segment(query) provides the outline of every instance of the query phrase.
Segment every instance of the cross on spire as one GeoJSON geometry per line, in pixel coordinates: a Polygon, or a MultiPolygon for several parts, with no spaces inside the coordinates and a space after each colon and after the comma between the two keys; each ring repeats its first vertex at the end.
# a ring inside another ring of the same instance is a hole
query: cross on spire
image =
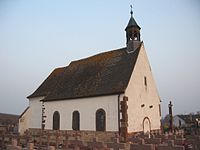
{"type": "Polygon", "coordinates": [[[133,14],[132,7],[133,9],[132,5],[130,5],[131,9],[131,13],[130,11],[132,17],[133,14]]]}

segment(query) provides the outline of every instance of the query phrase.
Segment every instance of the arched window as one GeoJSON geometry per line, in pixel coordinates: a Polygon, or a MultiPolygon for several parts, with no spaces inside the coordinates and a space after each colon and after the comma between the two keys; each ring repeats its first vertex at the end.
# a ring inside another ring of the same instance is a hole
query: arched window
{"type": "Polygon", "coordinates": [[[53,130],[59,130],[60,128],[60,115],[58,111],[55,111],[53,115],[53,130]]]}
{"type": "Polygon", "coordinates": [[[106,114],[104,110],[102,109],[98,109],[96,112],[96,131],[105,131],[106,129],[106,114]]]}
{"type": "Polygon", "coordinates": [[[143,132],[146,133],[150,133],[151,131],[151,123],[149,118],[147,117],[145,117],[143,121],[143,132]]]}
{"type": "Polygon", "coordinates": [[[134,39],[135,41],[138,40],[138,36],[136,31],[134,34],[134,39]]]}
{"type": "Polygon", "coordinates": [[[80,115],[78,111],[74,111],[73,113],[72,122],[72,129],[78,131],[76,130],[80,130],[80,115]]]}

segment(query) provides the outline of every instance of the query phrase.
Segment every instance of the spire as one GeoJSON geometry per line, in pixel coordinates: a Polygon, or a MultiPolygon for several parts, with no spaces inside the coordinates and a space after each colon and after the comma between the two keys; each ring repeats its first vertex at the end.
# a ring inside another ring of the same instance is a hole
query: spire
{"type": "Polygon", "coordinates": [[[140,39],[140,29],[141,29],[137,23],[136,22],[134,18],[133,19],[133,14],[132,5],[130,5],[131,9],[130,13],[131,15],[130,19],[129,20],[128,24],[125,29],[126,33],[126,41],[127,47],[129,51],[135,50],[141,42],[140,39]]]}
{"type": "Polygon", "coordinates": [[[130,19],[126,28],[124,29],[127,30],[129,28],[134,27],[138,27],[140,31],[140,29],[141,29],[137,23],[136,22],[134,18],[133,19],[133,14],[132,5],[130,5],[131,9],[130,13],[131,15],[130,19]]]}

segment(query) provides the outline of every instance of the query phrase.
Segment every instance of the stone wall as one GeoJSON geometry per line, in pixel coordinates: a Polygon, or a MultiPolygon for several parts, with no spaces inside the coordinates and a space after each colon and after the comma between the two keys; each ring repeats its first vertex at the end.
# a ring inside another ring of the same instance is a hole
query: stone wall
{"type": "Polygon", "coordinates": [[[118,137],[118,132],[114,132],[110,131],[106,132],[90,131],[82,131],[64,130],[43,130],[43,131],[40,129],[30,129],[28,133],[33,137],[37,137],[42,134],[43,135],[49,136],[51,139],[51,137],[55,139],[56,137],[56,136],[60,138],[61,139],[69,138],[74,139],[75,137],[79,137],[81,140],[86,141],[91,141],[95,138],[98,137],[98,141],[105,142],[111,142],[113,138],[118,137]]]}
{"type": "Polygon", "coordinates": [[[151,134],[150,136],[148,135],[138,134],[134,135],[128,139],[125,143],[120,142],[120,139],[116,133],[110,133],[112,132],[106,133],[105,132],[99,133],[94,133],[86,131],[84,132],[64,131],[66,132],[60,131],[46,131],[42,132],[41,130],[32,129],[32,131],[28,132],[23,136],[17,135],[12,135],[6,134],[0,135],[0,149],[11,150],[18,149],[31,150],[36,149],[45,150],[49,149],[56,150],[88,150],[128,150],[190,150],[188,149],[196,150],[200,150],[200,135],[189,136],[177,135],[166,135],[162,134],[156,135],[151,134]],[[106,139],[102,139],[106,137],[106,139]]]}

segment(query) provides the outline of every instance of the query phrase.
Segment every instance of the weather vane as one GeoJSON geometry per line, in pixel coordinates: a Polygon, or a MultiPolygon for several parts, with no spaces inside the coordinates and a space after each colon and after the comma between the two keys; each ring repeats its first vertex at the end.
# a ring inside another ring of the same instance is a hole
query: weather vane
{"type": "Polygon", "coordinates": [[[131,13],[130,11],[132,17],[133,14],[132,7],[133,9],[132,5],[130,5],[131,9],[131,13]]]}

